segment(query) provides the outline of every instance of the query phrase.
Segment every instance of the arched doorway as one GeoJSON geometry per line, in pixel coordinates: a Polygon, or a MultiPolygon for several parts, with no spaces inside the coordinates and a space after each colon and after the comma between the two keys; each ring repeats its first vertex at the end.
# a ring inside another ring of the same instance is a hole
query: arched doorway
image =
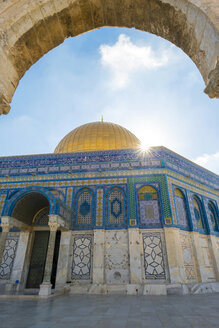
{"type": "Polygon", "coordinates": [[[175,1],[165,0],[82,0],[58,1],[44,0],[39,3],[28,0],[20,0],[13,3],[9,2],[2,2],[0,6],[1,21],[0,26],[0,60],[2,64],[0,72],[0,113],[8,114],[10,108],[10,104],[15,90],[21,78],[30,67],[47,52],[62,43],[66,37],[75,36],[105,26],[134,28],[161,36],[178,46],[191,58],[198,68],[207,86],[205,92],[211,97],[219,97],[219,56],[219,31],[217,2],[213,1],[210,5],[204,0],[200,0],[198,5],[194,5],[194,1],[188,0],[175,1]]]}
{"type": "Polygon", "coordinates": [[[39,212],[40,211],[45,208],[49,209],[50,206],[47,197],[45,196],[41,193],[33,191],[34,192],[29,192],[20,197],[19,198],[19,199],[14,201],[14,205],[10,215],[11,216],[21,221],[26,224],[33,226],[39,212]]]}
{"type": "MultiPolygon", "coordinates": [[[[46,196],[39,192],[34,192],[34,191],[26,194],[17,200],[11,212],[11,216],[18,220],[19,220],[28,225],[31,226],[31,230],[32,238],[30,238],[28,247],[30,251],[29,254],[29,258],[27,258],[26,275],[26,288],[31,289],[38,289],[43,281],[47,255],[48,246],[50,234],[49,226],[48,225],[50,209],[50,205],[48,200],[46,196]]],[[[53,258],[53,262],[51,278],[51,282],[53,289],[55,286],[56,274],[59,250],[59,246],[60,242],[61,232],[58,230],[56,234],[55,246],[53,258]]]]}

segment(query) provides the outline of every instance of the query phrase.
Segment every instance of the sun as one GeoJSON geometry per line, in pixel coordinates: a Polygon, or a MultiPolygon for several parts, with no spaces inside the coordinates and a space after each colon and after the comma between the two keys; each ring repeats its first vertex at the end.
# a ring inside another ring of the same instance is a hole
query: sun
{"type": "Polygon", "coordinates": [[[141,141],[139,148],[139,152],[143,154],[146,154],[149,150],[151,145],[149,144],[148,139],[149,138],[140,138],[140,143],[141,141]]]}
{"type": "Polygon", "coordinates": [[[140,151],[145,152],[147,152],[149,150],[149,146],[147,142],[141,142],[140,147],[140,151]]]}

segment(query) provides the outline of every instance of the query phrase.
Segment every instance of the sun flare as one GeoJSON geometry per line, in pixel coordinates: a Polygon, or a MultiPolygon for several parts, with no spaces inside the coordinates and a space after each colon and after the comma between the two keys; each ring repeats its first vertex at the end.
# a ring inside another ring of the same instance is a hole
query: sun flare
{"type": "Polygon", "coordinates": [[[150,148],[148,144],[149,143],[143,142],[141,142],[140,149],[140,151],[144,152],[148,152],[149,148],[150,148]]]}

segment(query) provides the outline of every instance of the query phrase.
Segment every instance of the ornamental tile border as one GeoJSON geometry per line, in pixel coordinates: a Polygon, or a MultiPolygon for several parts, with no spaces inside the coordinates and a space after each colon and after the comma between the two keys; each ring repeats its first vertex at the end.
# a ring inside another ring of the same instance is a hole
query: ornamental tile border
{"type": "Polygon", "coordinates": [[[0,189],[15,188],[23,188],[32,186],[33,188],[34,186],[41,187],[57,187],[55,188],[62,186],[63,188],[63,185],[67,187],[76,186],[88,186],[92,185],[113,184],[123,184],[127,182],[127,179],[122,177],[123,178],[104,178],[98,177],[100,178],[92,179],[85,179],[75,180],[61,181],[63,180],[55,181],[51,181],[43,182],[45,181],[27,182],[19,182],[21,183],[15,182],[9,183],[5,185],[0,185],[0,189]]]}
{"type": "MultiPolygon", "coordinates": [[[[86,181],[97,180],[111,179],[115,179],[115,177],[118,177],[118,172],[114,172],[109,172],[95,173],[97,174],[86,172],[88,173],[70,174],[61,174],[38,176],[36,181],[36,176],[11,177],[7,178],[0,178],[0,189],[11,188],[23,188],[29,186],[61,187],[70,187],[75,185],[77,180],[81,181],[88,180],[86,181]],[[77,179],[80,178],[80,180],[77,179]]],[[[212,188],[185,177],[180,174],[174,172],[167,169],[147,169],[145,170],[135,170],[119,171],[119,178],[133,176],[166,174],[174,178],[181,180],[190,185],[198,188],[201,190],[212,193],[212,188]]],[[[219,195],[219,192],[215,191],[214,195],[219,195]]],[[[91,182],[87,183],[91,185],[91,182]]]]}
{"type": "MultiPolygon", "coordinates": [[[[79,164],[85,166],[85,169],[92,169],[92,163],[96,165],[97,161],[100,164],[104,162],[103,167],[106,166],[106,162],[117,162],[126,161],[123,164],[135,162],[134,166],[138,165],[137,162],[142,165],[157,166],[159,161],[159,166],[165,167],[180,172],[185,175],[188,172],[190,176],[204,182],[206,178],[210,182],[218,184],[219,177],[215,174],[203,168],[198,167],[196,164],[162,146],[160,147],[151,147],[149,153],[140,153],[133,150],[116,150],[110,151],[88,152],[86,154],[82,153],[52,154],[46,154],[22,156],[5,157],[1,157],[0,164],[0,168],[5,169],[4,175],[8,174],[7,172],[8,168],[14,169],[14,173],[18,173],[19,166],[24,174],[27,172],[27,167],[36,166],[43,173],[49,169],[54,172],[57,169],[63,170],[76,169],[83,169],[79,164]]],[[[36,174],[36,168],[32,167],[32,173],[36,174]]]]}
{"type": "Polygon", "coordinates": [[[69,207],[71,207],[73,194],[73,188],[71,187],[69,188],[67,188],[67,192],[66,203],[69,207]]]}
{"type": "Polygon", "coordinates": [[[0,197],[0,217],[2,213],[2,212],[6,197],[6,194],[1,194],[0,197]]]}
{"type": "Polygon", "coordinates": [[[96,203],[96,226],[101,227],[103,224],[103,188],[98,188],[97,192],[96,203]]]}

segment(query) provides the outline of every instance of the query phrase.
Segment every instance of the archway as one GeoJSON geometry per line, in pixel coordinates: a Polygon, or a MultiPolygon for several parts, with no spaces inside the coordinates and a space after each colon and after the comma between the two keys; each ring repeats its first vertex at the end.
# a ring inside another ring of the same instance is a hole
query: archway
{"type": "Polygon", "coordinates": [[[1,63],[0,74],[0,113],[8,114],[10,108],[10,104],[15,90],[21,78],[29,68],[33,64],[46,53],[63,42],[65,38],[78,35],[104,26],[112,26],[134,28],[158,35],[170,41],[182,49],[195,63],[201,73],[206,85],[205,92],[211,97],[219,97],[219,13],[217,7],[217,1],[212,1],[210,6],[207,0],[200,0],[200,6],[195,5],[193,0],[69,0],[61,1],[43,0],[39,3],[28,0],[2,2],[0,6],[0,14],[1,18],[0,27],[0,59],[1,63]]]}
{"type": "MultiPolygon", "coordinates": [[[[10,212],[12,217],[31,227],[31,237],[28,244],[28,248],[32,251],[26,255],[27,268],[24,269],[26,278],[26,288],[39,288],[43,280],[47,256],[47,252],[50,235],[50,230],[48,225],[50,209],[50,205],[49,201],[45,195],[36,191],[32,191],[24,194],[19,198],[13,202],[13,206],[10,212]]],[[[56,233],[54,254],[53,257],[53,263],[51,275],[51,282],[53,287],[55,287],[56,274],[61,233],[58,229],[56,233]]]]}
{"type": "Polygon", "coordinates": [[[39,212],[43,209],[44,209],[48,208],[48,213],[49,215],[49,202],[47,198],[42,194],[37,192],[32,192],[26,194],[17,201],[13,208],[11,212],[11,216],[21,221],[26,224],[31,225],[35,224],[34,220],[39,212]]]}

